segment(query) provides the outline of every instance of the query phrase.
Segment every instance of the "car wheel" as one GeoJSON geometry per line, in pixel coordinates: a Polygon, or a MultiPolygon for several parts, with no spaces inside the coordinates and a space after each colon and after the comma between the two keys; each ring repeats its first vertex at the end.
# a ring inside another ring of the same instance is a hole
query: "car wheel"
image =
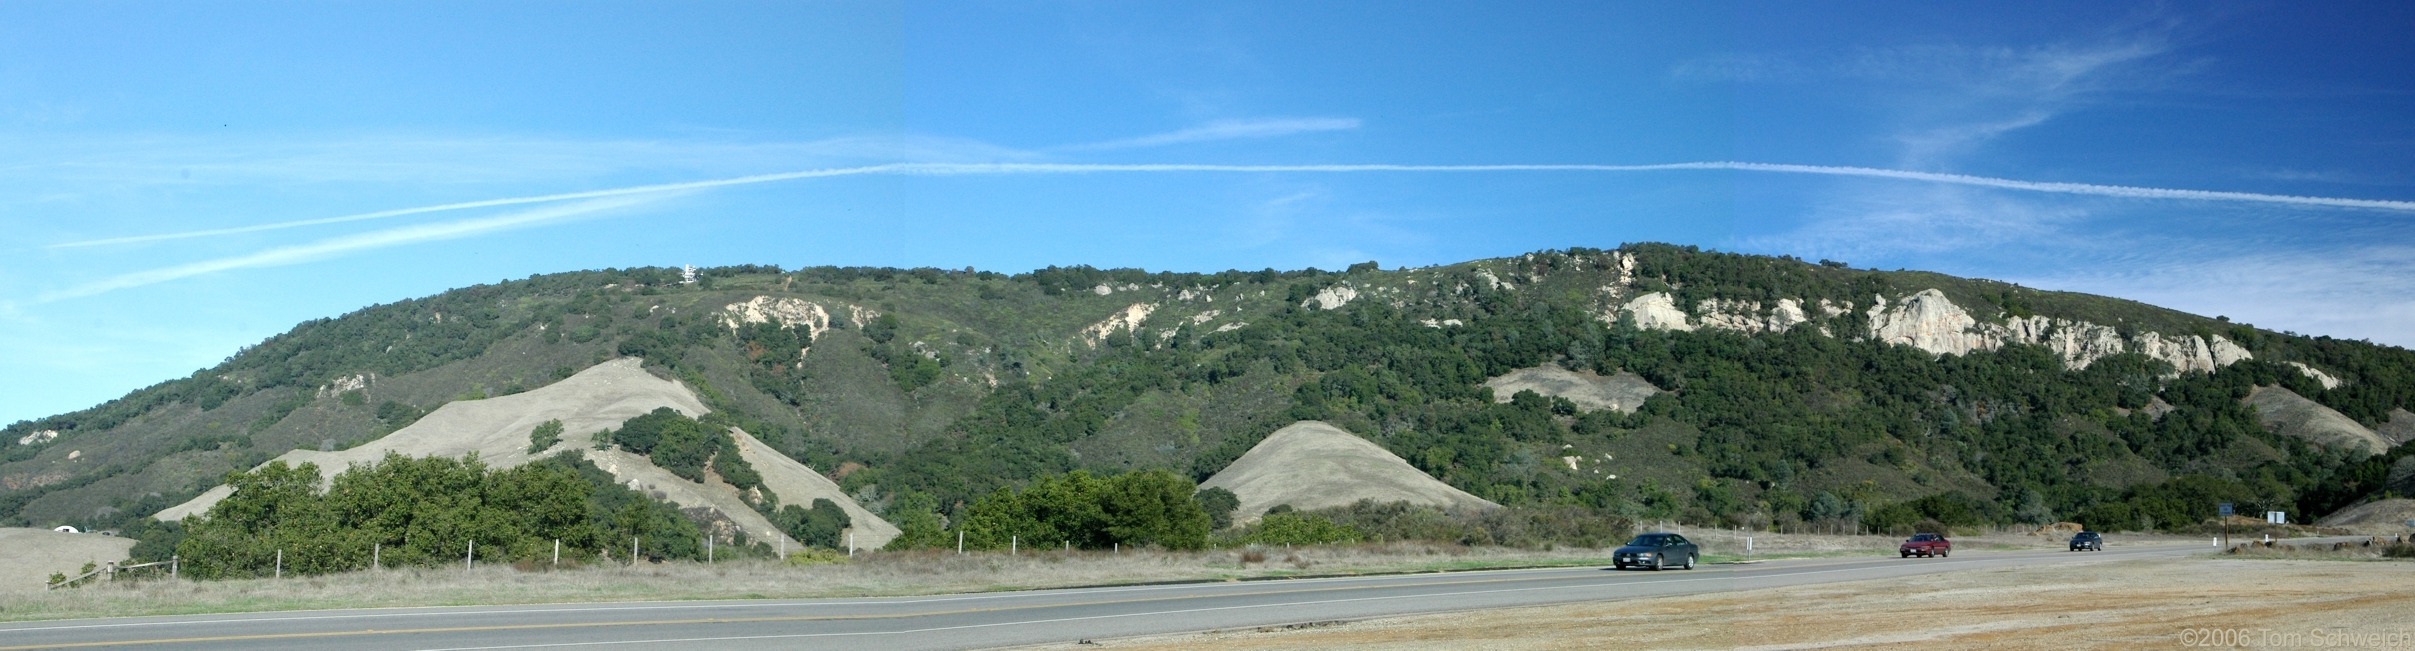
{"type": "Polygon", "coordinates": [[[1942,558],[1950,556],[1950,550],[1946,550],[1938,552],[1938,557],[1942,558]]]}
{"type": "Polygon", "coordinates": [[[1660,571],[1665,569],[1665,557],[1656,555],[1651,568],[1654,571],[1660,571]]]}
{"type": "Polygon", "coordinates": [[[1697,559],[1695,555],[1689,555],[1681,569],[1687,570],[1689,571],[1695,569],[1697,559]]]}
{"type": "Polygon", "coordinates": [[[1908,551],[1900,552],[1902,558],[1907,558],[1911,557],[1912,553],[1908,551]]]}

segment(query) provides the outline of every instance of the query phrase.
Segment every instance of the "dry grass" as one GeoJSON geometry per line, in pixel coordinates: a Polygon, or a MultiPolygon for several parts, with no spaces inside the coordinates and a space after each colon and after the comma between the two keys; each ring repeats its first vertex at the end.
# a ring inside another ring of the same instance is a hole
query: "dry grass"
{"type": "Polygon", "coordinates": [[[804,564],[745,559],[710,565],[682,562],[553,570],[545,565],[413,568],[296,578],[213,581],[160,580],[128,581],[53,592],[0,593],[0,621],[197,613],[445,605],[892,596],[1184,581],[1210,581],[1303,576],[1608,564],[1607,550],[1571,549],[1543,551],[1401,543],[1340,547],[1240,549],[1197,552],[1127,551],[1123,553],[1041,551],[1012,555],[989,553],[958,555],[951,552],[869,553],[840,563],[804,564]]]}

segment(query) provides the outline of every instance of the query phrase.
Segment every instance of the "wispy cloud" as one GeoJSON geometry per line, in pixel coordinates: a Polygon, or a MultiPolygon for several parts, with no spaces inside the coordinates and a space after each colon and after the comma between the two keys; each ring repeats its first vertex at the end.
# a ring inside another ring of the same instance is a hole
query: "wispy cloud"
{"type": "Polygon", "coordinates": [[[414,225],[328,239],[300,245],[274,248],[247,254],[123,274],[43,295],[42,302],[83,297],[189,278],[243,269],[290,265],[327,259],[357,252],[418,243],[472,237],[500,231],[576,219],[652,201],[653,197],[614,197],[532,209],[497,216],[440,223],[414,225]]]}
{"type": "Polygon", "coordinates": [[[2186,67],[2150,64],[2162,61],[2171,50],[2170,41],[2157,30],[2087,40],[2022,47],[1947,45],[1922,45],[1776,54],[1735,54],[1684,62],[1672,69],[1672,76],[1684,80],[1771,84],[1830,84],[1867,89],[1870,105],[1885,113],[1890,126],[1876,136],[1893,141],[1900,151],[1899,167],[1924,168],[1943,166],[2006,134],[2046,124],[2059,115],[2089,104],[2108,90],[2135,90],[2157,86],[2160,78],[2185,73],[2186,67]]]}
{"type": "Polygon", "coordinates": [[[364,135],[323,138],[234,139],[205,137],[131,135],[71,138],[0,134],[0,169],[47,184],[90,182],[121,186],[128,183],[229,184],[288,183],[392,183],[487,184],[591,178],[630,172],[709,174],[766,168],[863,164],[888,161],[929,162],[979,162],[1032,160],[1038,153],[971,140],[921,135],[861,135],[805,141],[750,142],[715,140],[582,140],[515,137],[364,135]]]}
{"type": "Polygon", "coordinates": [[[1284,118],[1241,120],[1221,120],[1186,129],[1137,137],[1062,147],[1067,150],[1106,150],[1140,148],[1213,141],[1272,138],[1306,133],[1351,130],[1361,128],[1361,120],[1354,118],[1319,117],[1315,118],[1284,118]]]}
{"type": "Polygon", "coordinates": [[[52,244],[48,248],[69,248],[193,238],[382,219],[477,208],[677,192],[805,179],[866,175],[966,176],[971,175],[1066,175],[1132,173],[1462,173],[1563,172],[1627,173],[1674,171],[1732,171],[1873,178],[2044,193],[2156,200],[2181,200],[2415,212],[2415,201],[2381,200],[2023,180],[1980,176],[1879,168],[1723,161],[1638,165],[1543,164],[1445,165],[1353,164],[1250,165],[1182,164],[979,163],[904,163],[788,172],[709,180],[451,203],[342,216],[228,228],[132,236],[52,244]]]}

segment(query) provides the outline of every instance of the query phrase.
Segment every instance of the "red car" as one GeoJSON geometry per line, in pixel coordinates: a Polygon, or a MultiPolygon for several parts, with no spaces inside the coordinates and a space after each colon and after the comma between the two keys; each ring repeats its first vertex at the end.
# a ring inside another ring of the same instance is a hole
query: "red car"
{"type": "Polygon", "coordinates": [[[1950,555],[1952,544],[1943,534],[1929,533],[1918,533],[1901,545],[1899,549],[1901,556],[1907,558],[1917,555],[1924,557],[1934,556],[1945,557],[1950,555]]]}

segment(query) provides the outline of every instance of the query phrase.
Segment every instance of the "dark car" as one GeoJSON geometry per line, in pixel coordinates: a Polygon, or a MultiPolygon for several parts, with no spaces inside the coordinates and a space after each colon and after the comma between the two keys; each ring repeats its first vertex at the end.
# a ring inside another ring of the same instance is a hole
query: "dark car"
{"type": "Polygon", "coordinates": [[[1632,567],[1646,567],[1656,570],[1674,567],[1690,570],[1694,568],[1698,560],[1699,550],[1696,544],[1676,533],[1647,533],[1636,537],[1614,552],[1614,567],[1622,570],[1632,567]]]}
{"type": "Polygon", "coordinates": [[[1951,543],[1943,534],[1933,533],[1918,533],[1900,545],[1899,550],[1903,557],[1919,556],[1924,557],[1950,557],[1951,543]]]}
{"type": "Polygon", "coordinates": [[[2069,551],[2102,551],[2104,543],[2101,533],[2090,531],[2082,531],[2075,535],[2069,542],[2069,551]]]}

